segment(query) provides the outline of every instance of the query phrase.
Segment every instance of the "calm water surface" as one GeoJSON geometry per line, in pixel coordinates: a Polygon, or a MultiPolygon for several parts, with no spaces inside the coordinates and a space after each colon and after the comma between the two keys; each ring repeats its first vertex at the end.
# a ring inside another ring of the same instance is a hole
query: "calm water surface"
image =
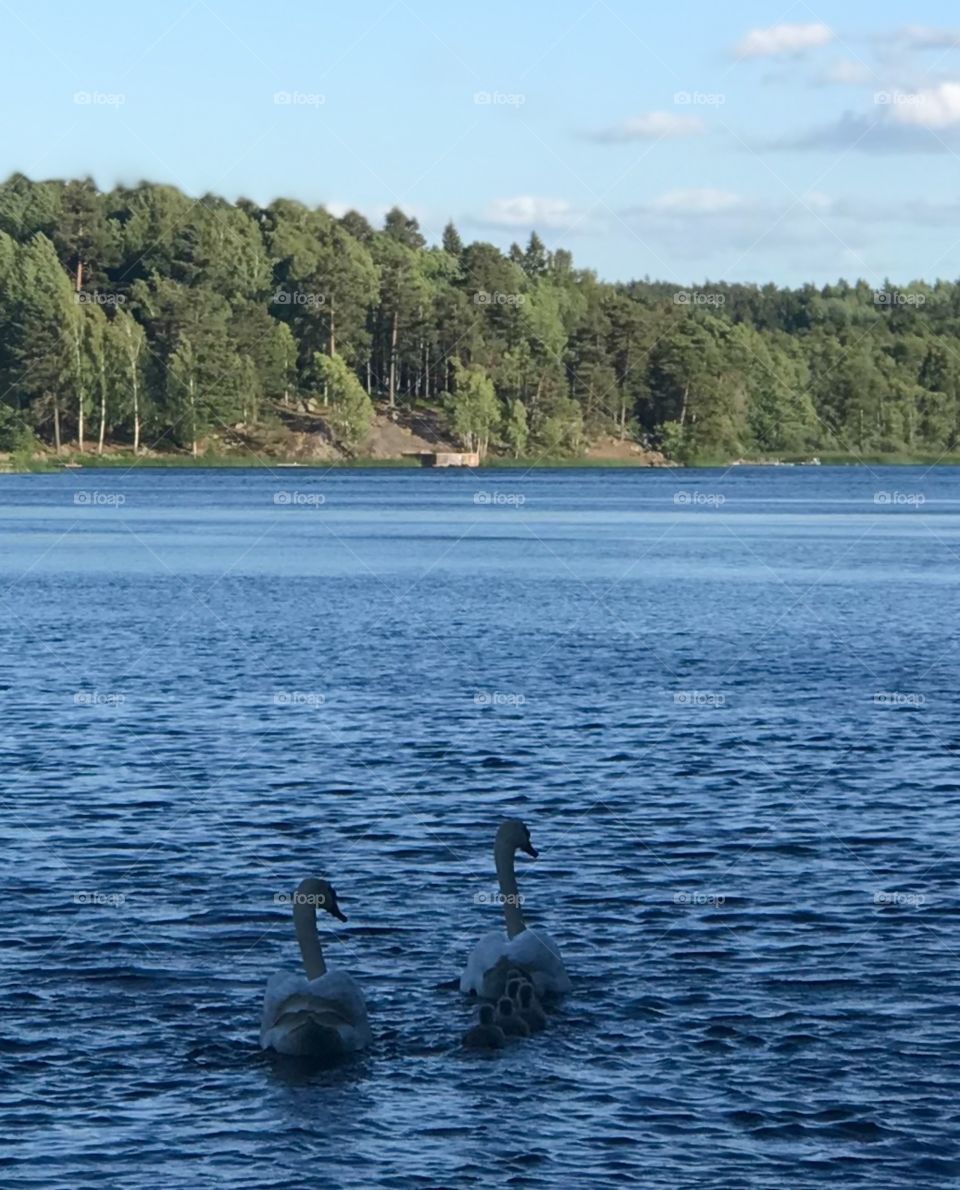
{"type": "Polygon", "coordinates": [[[954,469],[739,469],[723,472],[112,471],[0,477],[0,682],[3,698],[0,897],[0,1184],[6,1187],[622,1187],[936,1186],[960,1180],[960,978],[958,725],[960,476],[954,469]],[[459,1051],[469,1011],[448,987],[477,935],[498,923],[490,847],[499,818],[523,816],[542,857],[518,864],[526,914],[560,941],[576,988],[544,1034],[491,1058],[459,1051]],[[367,1056],[334,1072],[307,1071],[258,1052],[259,1003],[269,974],[300,966],[288,911],[275,901],[308,873],[331,877],[350,921],[328,931],[327,960],[354,973],[368,996],[376,1041],[367,1056]]]}

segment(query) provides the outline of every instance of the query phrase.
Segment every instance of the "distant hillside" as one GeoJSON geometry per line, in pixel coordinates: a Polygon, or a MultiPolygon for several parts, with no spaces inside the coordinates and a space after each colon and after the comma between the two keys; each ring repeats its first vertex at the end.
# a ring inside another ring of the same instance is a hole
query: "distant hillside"
{"type": "Polygon", "coordinates": [[[194,201],[172,187],[145,183],[100,194],[90,180],[34,182],[15,174],[0,189],[0,450],[27,455],[43,445],[93,453],[112,444],[149,451],[231,449],[253,441],[289,453],[384,457],[418,439],[525,458],[598,455],[630,461],[658,449],[677,462],[836,454],[937,456],[957,448],[960,433],[960,290],[950,281],[873,291],[863,283],[795,289],[707,283],[695,290],[647,281],[615,286],[574,267],[569,251],[548,251],[536,235],[505,253],[485,242],[465,244],[451,223],[438,246],[427,246],[416,221],[395,208],[377,230],[355,211],[340,218],[283,198],[265,208],[208,195],[194,201]]]}

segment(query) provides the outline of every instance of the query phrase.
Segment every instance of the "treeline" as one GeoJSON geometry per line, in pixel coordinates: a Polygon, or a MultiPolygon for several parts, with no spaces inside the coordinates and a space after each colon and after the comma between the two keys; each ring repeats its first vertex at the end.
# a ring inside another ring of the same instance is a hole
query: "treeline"
{"type": "Polygon", "coordinates": [[[452,433],[467,447],[522,455],[575,453],[602,434],[636,440],[683,461],[827,452],[938,452],[955,450],[960,434],[960,288],[951,281],[874,291],[864,283],[790,289],[712,283],[690,292],[665,283],[609,284],[574,266],[569,251],[548,251],[536,235],[505,253],[487,242],[464,243],[451,223],[438,246],[428,247],[415,219],[394,208],[378,230],[354,210],[340,218],[284,198],[265,206],[208,195],[195,201],[172,187],[146,183],[101,194],[90,180],[34,182],[15,174],[0,189],[0,450],[28,451],[40,442],[97,450],[109,442],[199,450],[210,435],[275,419],[285,410],[319,409],[337,445],[356,450],[370,426],[375,405],[441,409],[452,433]]]}

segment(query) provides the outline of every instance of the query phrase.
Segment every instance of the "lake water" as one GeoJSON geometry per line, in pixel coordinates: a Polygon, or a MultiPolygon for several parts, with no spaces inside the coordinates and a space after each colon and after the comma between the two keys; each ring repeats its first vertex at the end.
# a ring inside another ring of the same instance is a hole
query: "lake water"
{"type": "Polygon", "coordinates": [[[3,701],[0,896],[0,1183],[5,1187],[575,1187],[935,1186],[960,1179],[959,719],[960,473],[953,469],[819,468],[712,471],[108,471],[0,477],[0,589],[3,701]],[[490,1058],[460,1052],[469,1010],[449,987],[477,935],[498,924],[491,847],[499,819],[524,818],[542,855],[517,862],[526,916],[558,938],[576,988],[542,1034],[490,1058]],[[335,1071],[309,1071],[258,1051],[259,1002],[268,976],[300,965],[288,911],[274,901],[309,873],[330,876],[350,923],[323,928],[328,963],[350,970],[366,991],[376,1040],[368,1055],[335,1071]]]}

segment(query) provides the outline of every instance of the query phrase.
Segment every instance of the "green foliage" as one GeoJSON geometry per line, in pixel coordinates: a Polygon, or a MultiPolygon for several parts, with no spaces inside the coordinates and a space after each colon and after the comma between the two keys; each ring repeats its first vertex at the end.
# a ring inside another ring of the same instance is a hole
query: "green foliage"
{"type": "Polygon", "coordinates": [[[455,368],[456,389],[454,394],[447,394],[445,401],[450,430],[468,450],[477,450],[483,458],[487,451],[491,436],[498,426],[501,415],[501,410],[492,381],[484,368],[476,364],[466,366],[458,364],[455,368]]]}
{"type": "Polygon", "coordinates": [[[203,440],[284,410],[296,411],[322,393],[333,440],[352,452],[370,426],[373,400],[445,411],[451,434],[482,453],[493,441],[510,455],[575,456],[590,438],[609,435],[659,446],[676,461],[844,453],[872,457],[885,453],[935,457],[960,446],[960,285],[944,281],[874,291],[864,281],[795,289],[707,283],[692,297],[661,281],[608,285],[536,236],[504,253],[490,242],[465,243],[451,222],[438,246],[428,246],[415,219],[394,207],[378,230],[354,210],[337,219],[326,210],[279,198],[266,207],[207,194],[195,201],[173,187],[146,183],[102,193],[89,179],[37,182],[15,173],[0,188],[0,442],[88,444],[157,442],[199,450],[203,440]]]}
{"type": "Polygon", "coordinates": [[[0,452],[22,455],[30,453],[37,445],[34,435],[25,424],[17,411],[9,406],[0,404],[0,452]]]}
{"type": "Polygon", "coordinates": [[[560,398],[552,403],[551,411],[539,419],[536,425],[535,438],[541,453],[547,457],[555,456],[578,452],[582,448],[584,437],[582,408],[573,398],[560,398]]]}
{"type": "Polygon", "coordinates": [[[670,459],[680,463],[689,463],[691,454],[690,443],[684,427],[677,421],[667,421],[661,426],[660,435],[660,444],[662,452],[670,459]]]}
{"type": "Polygon", "coordinates": [[[516,458],[521,457],[526,449],[529,433],[526,409],[521,400],[515,399],[509,403],[509,410],[502,427],[502,436],[505,444],[512,455],[516,458]]]}
{"type": "Polygon", "coordinates": [[[318,353],[315,357],[315,367],[319,383],[326,393],[327,400],[331,408],[327,418],[334,432],[336,443],[352,450],[369,432],[374,412],[371,400],[345,361],[339,356],[328,356],[318,353]]]}

